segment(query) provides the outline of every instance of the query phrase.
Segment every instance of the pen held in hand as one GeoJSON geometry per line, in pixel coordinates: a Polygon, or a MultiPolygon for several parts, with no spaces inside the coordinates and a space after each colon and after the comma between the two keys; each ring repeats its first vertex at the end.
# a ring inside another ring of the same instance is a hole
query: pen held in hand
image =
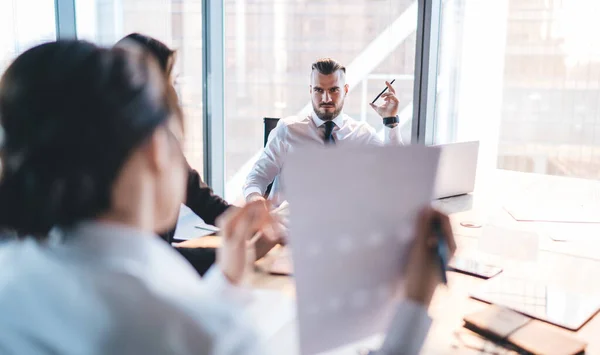
{"type": "MultiPolygon", "coordinates": [[[[376,97],[372,102],[373,105],[377,100],[378,100],[381,95],[385,93],[385,91],[389,88],[386,86],[376,97]]],[[[393,79],[390,83],[390,85],[394,83],[395,81],[395,79],[393,79]]]]}
{"type": "Polygon", "coordinates": [[[250,246],[254,245],[262,236],[262,232],[260,231],[258,232],[256,232],[253,236],[248,242],[247,245],[250,246]]]}
{"type": "Polygon", "coordinates": [[[440,268],[440,274],[443,285],[447,285],[447,276],[446,271],[449,259],[449,249],[447,241],[443,231],[439,220],[435,219],[432,226],[433,232],[436,238],[436,248],[435,250],[438,261],[440,268]]]}

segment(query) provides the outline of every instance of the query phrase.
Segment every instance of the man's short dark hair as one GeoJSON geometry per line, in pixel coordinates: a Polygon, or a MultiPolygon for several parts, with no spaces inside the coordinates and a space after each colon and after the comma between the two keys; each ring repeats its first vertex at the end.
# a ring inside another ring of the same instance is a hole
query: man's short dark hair
{"type": "Polygon", "coordinates": [[[330,58],[321,58],[312,64],[311,72],[315,70],[324,75],[332,74],[339,70],[341,70],[345,75],[346,68],[334,59],[330,58]]]}

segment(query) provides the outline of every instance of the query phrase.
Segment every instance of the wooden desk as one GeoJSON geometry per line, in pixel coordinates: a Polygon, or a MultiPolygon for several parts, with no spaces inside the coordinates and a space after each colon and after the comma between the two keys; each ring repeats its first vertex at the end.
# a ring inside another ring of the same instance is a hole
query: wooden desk
{"type": "MultiPolygon", "coordinates": [[[[590,237],[567,242],[555,242],[541,232],[547,228],[547,223],[529,222],[516,222],[503,208],[503,201],[524,188],[541,180],[552,182],[559,190],[563,183],[573,183],[569,179],[504,171],[495,171],[486,181],[487,185],[478,184],[476,194],[459,197],[436,202],[435,205],[450,215],[458,246],[457,255],[470,256],[503,267],[506,274],[547,282],[583,292],[600,296],[600,224],[587,226],[591,229],[590,237]],[[478,244],[483,228],[464,228],[460,222],[473,222],[484,226],[491,222],[516,230],[533,231],[539,233],[539,247],[537,261],[533,262],[511,260],[510,256],[484,255],[478,249],[478,244]]],[[[469,298],[468,293],[484,281],[476,278],[449,272],[449,286],[438,288],[429,311],[434,321],[430,331],[422,354],[479,354],[483,352],[466,349],[454,336],[455,331],[462,331],[462,319],[465,314],[484,308],[486,304],[469,298]]],[[[292,277],[274,276],[259,270],[254,276],[253,285],[258,288],[281,290],[293,298],[294,292],[294,283],[292,277]]],[[[576,334],[589,343],[586,354],[600,354],[600,316],[596,316],[576,334]]],[[[281,330],[273,341],[274,353],[297,354],[295,327],[291,325],[281,330]]],[[[257,263],[259,269],[267,267],[279,251],[275,250],[257,263]]],[[[187,243],[198,245],[206,242],[213,243],[218,242],[213,238],[187,243]]],[[[356,354],[352,349],[338,354],[356,354]]]]}
{"type": "MultiPolygon", "coordinates": [[[[458,255],[471,255],[503,267],[506,274],[544,282],[600,297],[600,224],[585,224],[586,231],[591,234],[566,242],[557,242],[549,238],[546,232],[549,228],[562,227],[565,232],[579,230],[582,224],[571,224],[566,226],[562,223],[534,222],[516,222],[503,207],[504,202],[526,191],[528,187],[542,182],[548,186],[548,194],[570,189],[573,185],[581,182],[574,179],[498,170],[489,176],[483,184],[479,184],[475,194],[436,202],[437,207],[449,213],[458,245],[458,255]],[[477,249],[483,228],[465,228],[460,223],[470,221],[484,226],[489,223],[499,224],[513,230],[535,232],[539,237],[539,245],[537,261],[520,261],[512,260],[509,255],[502,256],[484,255],[477,249]]],[[[469,298],[468,293],[484,281],[458,274],[450,273],[449,289],[439,288],[430,308],[430,313],[434,319],[434,324],[431,330],[423,354],[476,354],[463,349],[452,348],[451,344],[457,344],[453,331],[461,328],[463,315],[486,306],[485,304],[469,298]]],[[[589,343],[586,354],[600,354],[600,316],[597,315],[576,334],[589,343]]],[[[592,186],[593,190],[599,186],[592,186]]]]}

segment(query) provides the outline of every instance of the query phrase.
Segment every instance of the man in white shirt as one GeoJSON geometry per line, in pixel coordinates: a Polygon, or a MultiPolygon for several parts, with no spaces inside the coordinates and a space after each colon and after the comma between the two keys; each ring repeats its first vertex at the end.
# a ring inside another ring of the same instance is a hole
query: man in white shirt
{"type": "Polygon", "coordinates": [[[262,200],[268,186],[273,182],[273,186],[270,195],[275,201],[276,205],[283,200],[281,193],[282,182],[279,174],[285,163],[286,155],[296,146],[306,144],[336,144],[342,142],[349,142],[359,144],[402,144],[398,115],[398,101],[393,87],[387,82],[388,91],[380,96],[385,102],[380,106],[371,103],[371,107],[382,117],[385,128],[385,137],[383,142],[373,128],[366,123],[357,121],[343,113],[344,102],[350,88],[345,82],[346,68],[332,58],[323,58],[312,64],[310,92],[313,109],[310,115],[303,117],[293,116],[280,120],[277,126],[270,134],[267,144],[246,180],[244,187],[244,195],[247,201],[262,200]]]}

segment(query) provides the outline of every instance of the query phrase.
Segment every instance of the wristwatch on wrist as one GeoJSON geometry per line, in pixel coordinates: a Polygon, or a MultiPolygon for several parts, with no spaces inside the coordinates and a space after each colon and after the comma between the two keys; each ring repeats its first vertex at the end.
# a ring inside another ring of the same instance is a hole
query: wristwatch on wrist
{"type": "Polygon", "coordinates": [[[398,115],[394,116],[388,117],[383,118],[383,124],[387,127],[392,128],[398,125],[399,123],[399,119],[398,115]]]}

